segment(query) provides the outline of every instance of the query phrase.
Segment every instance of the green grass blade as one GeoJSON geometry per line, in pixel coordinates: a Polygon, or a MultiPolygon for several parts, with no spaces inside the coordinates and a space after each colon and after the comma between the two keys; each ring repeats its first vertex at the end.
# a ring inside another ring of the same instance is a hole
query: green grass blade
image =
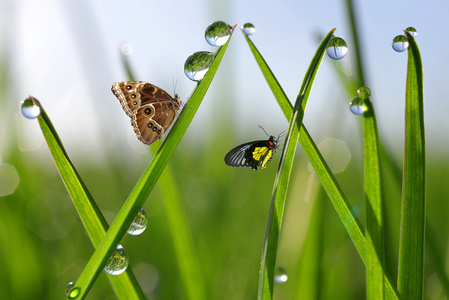
{"type": "MultiPolygon", "coordinates": [[[[314,142],[303,123],[300,130],[299,141],[316,172],[320,179],[321,183],[326,191],[350,237],[357,249],[363,261],[366,262],[365,249],[365,243],[364,230],[359,220],[353,213],[350,205],[347,199],[314,142]]],[[[293,113],[293,107],[273,74],[263,58],[251,40],[245,36],[250,48],[272,91],[286,118],[290,119],[293,113]]],[[[389,278],[385,274],[385,290],[387,299],[398,299],[397,291],[389,278]]]]}
{"type": "Polygon", "coordinates": [[[166,167],[159,180],[159,184],[164,198],[162,202],[165,208],[167,222],[169,226],[177,260],[179,267],[185,299],[206,299],[206,287],[199,265],[198,257],[195,254],[193,240],[180,205],[179,193],[170,168],[166,167]]]}
{"type": "MultiPolygon", "coordinates": [[[[51,153],[64,183],[70,195],[76,209],[84,225],[94,247],[98,245],[108,229],[108,225],[105,219],[71,161],[57,133],[43,107],[39,104],[41,111],[38,121],[51,153]]],[[[108,275],[108,277],[119,299],[143,299],[145,297],[131,270],[129,268],[121,277],[108,275]]]]}
{"type": "Polygon", "coordinates": [[[422,299],[423,293],[424,259],[425,225],[425,182],[426,178],[425,161],[424,103],[423,90],[423,76],[421,56],[415,40],[406,32],[407,37],[409,41],[406,89],[404,168],[403,175],[402,200],[401,228],[399,257],[398,289],[402,299],[422,299]]]}
{"type": "MultiPolygon", "coordinates": [[[[163,198],[161,202],[165,209],[165,213],[167,218],[167,222],[173,243],[176,257],[178,263],[182,287],[184,293],[185,299],[206,299],[205,292],[206,290],[203,276],[200,270],[200,264],[194,248],[192,235],[191,234],[180,204],[179,191],[178,186],[175,181],[171,168],[166,167],[160,177],[158,182],[161,192],[163,198]]],[[[126,56],[122,56],[123,63],[130,81],[135,81],[135,73],[126,56]]],[[[151,152],[155,154],[160,146],[160,140],[150,145],[151,152]]]]}
{"type": "Polygon", "coordinates": [[[113,250],[122,238],[137,212],[144,203],[165,167],[191,122],[214,77],[228,45],[230,40],[226,44],[219,49],[211,66],[202,81],[199,82],[191,97],[165,140],[124,204],[116,217],[107,233],[88,263],[78,280],[75,287],[79,289],[79,293],[78,298],[84,298],[98,276],[113,250]]]}
{"type": "Polygon", "coordinates": [[[366,256],[366,265],[367,299],[384,299],[384,256],[383,209],[382,186],[380,166],[380,156],[378,135],[376,119],[373,106],[370,99],[366,99],[365,104],[367,108],[363,115],[364,156],[364,178],[366,205],[366,227],[365,234],[366,244],[365,248],[366,256]]]}
{"type": "Polygon", "coordinates": [[[336,29],[332,29],[323,40],[316,52],[307,71],[294,107],[294,112],[291,119],[278,171],[273,190],[272,201],[268,220],[266,237],[262,257],[260,273],[258,299],[272,299],[273,292],[274,276],[276,265],[276,259],[279,237],[282,225],[282,221],[288,185],[290,178],[299,132],[305,109],[313,84],[317,72],[329,42],[336,29]]]}

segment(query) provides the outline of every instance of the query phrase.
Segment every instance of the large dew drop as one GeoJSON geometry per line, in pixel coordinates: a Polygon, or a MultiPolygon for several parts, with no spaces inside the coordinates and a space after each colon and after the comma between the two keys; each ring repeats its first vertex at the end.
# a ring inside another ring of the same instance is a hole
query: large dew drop
{"type": "Polygon", "coordinates": [[[185,63],[184,68],[185,73],[188,78],[193,81],[201,81],[209,69],[215,57],[214,53],[204,51],[200,51],[195,53],[188,57],[185,63]]]}
{"type": "Polygon", "coordinates": [[[112,275],[118,275],[122,273],[127,269],[129,262],[128,256],[127,253],[124,248],[120,245],[119,244],[115,250],[114,250],[105,267],[104,266],[104,270],[108,273],[112,275]]]}
{"type": "Polygon", "coordinates": [[[127,231],[128,234],[133,235],[138,235],[145,231],[147,227],[148,221],[146,211],[142,208],[141,208],[130,226],[127,231]]]}
{"type": "Polygon", "coordinates": [[[406,37],[403,35],[397,35],[393,40],[392,44],[392,48],[397,52],[402,52],[406,50],[408,48],[409,44],[407,37],[406,37]]]}
{"type": "Polygon", "coordinates": [[[286,273],[285,269],[281,267],[277,267],[275,271],[275,275],[274,280],[275,283],[285,283],[288,279],[287,273],[286,273]]]}
{"type": "Polygon", "coordinates": [[[207,42],[211,45],[215,47],[218,47],[224,45],[229,39],[232,31],[232,27],[227,23],[222,21],[217,21],[212,23],[207,27],[207,28],[205,32],[205,38],[207,42]]]}
{"type": "Polygon", "coordinates": [[[417,30],[413,27],[408,27],[405,29],[411,36],[416,37],[418,33],[417,34],[417,30]]]}
{"type": "Polygon", "coordinates": [[[241,30],[248,36],[252,35],[256,32],[256,28],[255,27],[252,23],[247,23],[242,26],[241,25],[241,30]]]}
{"type": "Polygon", "coordinates": [[[356,115],[361,115],[366,111],[366,107],[364,103],[364,100],[358,97],[356,97],[351,101],[349,105],[350,109],[351,112],[356,115]]]}
{"type": "Polygon", "coordinates": [[[348,49],[347,43],[341,38],[337,37],[333,37],[329,42],[328,47],[326,50],[327,55],[331,58],[335,60],[339,60],[346,56],[348,49]]]}
{"type": "Polygon", "coordinates": [[[37,118],[40,114],[41,113],[40,104],[38,100],[30,96],[28,98],[22,102],[21,107],[21,111],[24,116],[29,119],[33,119],[37,118]]]}

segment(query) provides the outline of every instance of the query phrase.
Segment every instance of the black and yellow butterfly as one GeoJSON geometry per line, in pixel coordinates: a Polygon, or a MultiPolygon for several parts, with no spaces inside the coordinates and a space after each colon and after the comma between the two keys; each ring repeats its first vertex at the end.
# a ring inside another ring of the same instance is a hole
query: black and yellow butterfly
{"type": "Polygon", "coordinates": [[[274,136],[270,136],[268,140],[262,140],[249,142],[238,146],[233,149],[226,154],[225,158],[225,162],[228,166],[237,167],[250,167],[254,170],[258,170],[259,166],[262,169],[266,168],[272,157],[274,152],[278,147],[277,145],[279,137],[276,140],[274,136]]]}

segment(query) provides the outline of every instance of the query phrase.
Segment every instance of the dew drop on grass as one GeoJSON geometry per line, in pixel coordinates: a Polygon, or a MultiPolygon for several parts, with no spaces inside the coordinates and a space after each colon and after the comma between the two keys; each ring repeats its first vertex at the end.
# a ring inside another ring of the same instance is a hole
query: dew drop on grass
{"type": "Polygon", "coordinates": [[[365,103],[364,105],[364,100],[358,97],[356,97],[351,101],[349,105],[350,109],[351,112],[356,115],[362,115],[366,110],[365,103]]]}
{"type": "Polygon", "coordinates": [[[253,35],[256,31],[255,26],[251,23],[247,23],[242,26],[241,25],[241,30],[248,36],[253,35]]]}
{"type": "Polygon", "coordinates": [[[21,111],[24,116],[29,119],[33,119],[37,118],[40,114],[41,113],[40,104],[38,100],[30,96],[28,98],[24,100],[21,104],[21,111]]]}
{"type": "Polygon", "coordinates": [[[275,284],[276,283],[285,283],[288,279],[287,273],[283,267],[276,267],[274,279],[275,284]]]}
{"type": "Polygon", "coordinates": [[[114,275],[118,275],[122,273],[127,269],[129,262],[128,256],[127,253],[123,247],[119,244],[115,250],[114,250],[106,264],[104,268],[105,271],[109,274],[114,275]]]}
{"type": "Polygon", "coordinates": [[[71,293],[75,285],[75,283],[73,282],[69,282],[66,287],[66,294],[68,297],[71,293]]]}
{"type": "Polygon", "coordinates": [[[367,99],[371,96],[371,92],[369,88],[365,87],[362,87],[357,90],[357,92],[358,96],[362,99],[367,99]]]}
{"type": "Polygon", "coordinates": [[[146,211],[142,208],[141,208],[130,226],[127,231],[128,234],[133,235],[138,235],[145,231],[147,227],[148,221],[146,211]]]}
{"type": "Polygon", "coordinates": [[[335,60],[339,60],[346,56],[348,49],[347,43],[341,38],[339,37],[333,37],[329,42],[328,47],[326,50],[327,55],[331,58],[335,60]]]}
{"type": "Polygon", "coordinates": [[[232,27],[227,23],[222,21],[218,21],[211,23],[207,28],[205,32],[205,38],[208,43],[212,46],[217,47],[224,45],[229,39],[232,31],[232,27]]]}
{"type": "Polygon", "coordinates": [[[190,80],[195,81],[201,81],[209,69],[215,57],[214,53],[209,52],[205,51],[201,51],[193,54],[189,56],[185,62],[184,69],[186,75],[190,80]]]}
{"type": "Polygon", "coordinates": [[[418,33],[417,32],[415,28],[413,27],[408,27],[405,29],[411,36],[416,37],[418,33]]]}
{"type": "Polygon", "coordinates": [[[408,48],[409,44],[407,37],[406,37],[403,35],[397,35],[393,40],[392,44],[392,48],[397,52],[402,52],[406,50],[408,48]]]}
{"type": "Polygon", "coordinates": [[[75,288],[75,283],[73,282],[69,282],[66,287],[66,294],[68,297],[68,299],[74,299],[78,297],[80,290],[79,288],[75,288]]]}

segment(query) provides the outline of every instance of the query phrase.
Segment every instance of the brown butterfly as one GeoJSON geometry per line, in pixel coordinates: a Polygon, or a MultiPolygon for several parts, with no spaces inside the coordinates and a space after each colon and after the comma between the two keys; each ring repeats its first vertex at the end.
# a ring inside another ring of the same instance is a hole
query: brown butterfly
{"type": "Polygon", "coordinates": [[[131,118],[131,122],[138,139],[143,143],[148,145],[160,139],[171,124],[175,117],[181,105],[177,93],[174,98],[160,88],[152,84],[141,81],[126,81],[124,82],[117,82],[112,85],[112,91],[116,97],[120,100],[123,109],[127,115],[131,118]]]}

